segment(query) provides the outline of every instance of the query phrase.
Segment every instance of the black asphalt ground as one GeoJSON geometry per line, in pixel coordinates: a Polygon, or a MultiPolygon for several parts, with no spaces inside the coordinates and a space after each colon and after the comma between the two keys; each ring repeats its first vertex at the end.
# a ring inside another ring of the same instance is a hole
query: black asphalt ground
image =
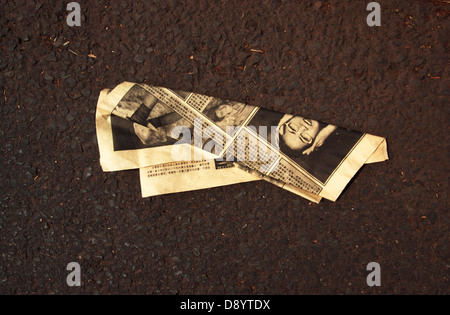
{"type": "Polygon", "coordinates": [[[16,1],[2,2],[0,10],[1,83],[0,178],[0,294],[361,294],[449,294],[449,218],[448,214],[449,146],[449,1],[381,1],[381,26],[369,27],[366,22],[368,1],[176,1],[80,1],[81,26],[67,26],[67,1],[16,1]],[[140,82],[245,102],[276,111],[300,114],[317,120],[387,138],[390,161],[364,166],[336,203],[323,200],[318,206],[264,181],[144,199],[140,197],[138,170],[104,173],[100,167],[95,127],[95,108],[100,91],[125,81],[140,82]],[[77,261],[81,268],[81,287],[69,287],[66,282],[68,263],[77,261]],[[381,287],[367,286],[368,263],[377,261],[381,269],[381,287]]]}

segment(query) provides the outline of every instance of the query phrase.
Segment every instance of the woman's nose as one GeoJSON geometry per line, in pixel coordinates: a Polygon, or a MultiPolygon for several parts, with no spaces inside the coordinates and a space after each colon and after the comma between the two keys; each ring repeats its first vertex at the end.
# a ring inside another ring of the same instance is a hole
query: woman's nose
{"type": "Polygon", "coordinates": [[[298,130],[297,132],[298,134],[302,134],[304,132],[308,130],[308,128],[306,126],[302,125],[301,125],[298,130]]]}

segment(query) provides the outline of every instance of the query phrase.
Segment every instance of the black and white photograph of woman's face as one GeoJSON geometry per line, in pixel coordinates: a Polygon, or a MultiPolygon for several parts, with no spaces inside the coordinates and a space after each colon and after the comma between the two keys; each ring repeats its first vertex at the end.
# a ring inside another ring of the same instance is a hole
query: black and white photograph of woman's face
{"type": "Polygon", "coordinates": [[[292,150],[300,150],[312,144],[315,138],[319,131],[319,123],[316,121],[297,116],[294,116],[280,127],[280,136],[285,144],[292,150]]]}

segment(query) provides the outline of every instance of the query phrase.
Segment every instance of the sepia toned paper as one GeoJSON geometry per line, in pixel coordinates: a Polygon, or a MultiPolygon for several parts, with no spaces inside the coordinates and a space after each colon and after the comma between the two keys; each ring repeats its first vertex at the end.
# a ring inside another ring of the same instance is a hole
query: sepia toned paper
{"type": "Polygon", "coordinates": [[[139,168],[143,196],[149,196],[212,187],[260,179],[265,180],[315,202],[323,198],[335,201],[351,179],[364,164],[388,160],[385,138],[340,128],[298,116],[279,113],[233,101],[225,100],[199,94],[140,84],[125,82],[112,90],[102,92],[98,104],[96,120],[101,165],[104,171],[114,171],[139,168]],[[179,172],[182,168],[172,169],[182,161],[190,168],[190,172],[179,172]],[[216,168],[218,161],[233,162],[226,168],[216,168]],[[166,172],[154,173],[157,169],[166,169],[166,172]]]}
{"type": "MultiPolygon", "coordinates": [[[[115,151],[111,123],[111,115],[109,99],[106,98],[111,92],[111,90],[104,90],[100,93],[96,115],[96,124],[98,141],[101,157],[101,165],[104,171],[115,171],[140,168],[140,176],[142,197],[149,197],[157,195],[196,190],[228,185],[252,181],[261,180],[261,178],[239,169],[230,164],[224,165],[219,165],[212,160],[206,160],[211,164],[211,168],[198,167],[198,165],[205,162],[187,161],[183,163],[183,169],[171,174],[162,174],[161,172],[153,174],[149,174],[152,170],[157,169],[161,170],[176,167],[179,162],[174,162],[169,149],[165,146],[132,150],[125,150],[115,151]]],[[[110,95],[114,101],[116,96],[114,93],[110,95]]],[[[195,147],[187,146],[190,151],[195,147]]]]}
{"type": "Polygon", "coordinates": [[[233,164],[217,162],[214,160],[206,160],[202,161],[184,161],[168,163],[146,167],[140,169],[140,177],[142,197],[148,197],[158,195],[216,187],[245,182],[260,180],[260,178],[256,176],[236,168],[233,164]]]}

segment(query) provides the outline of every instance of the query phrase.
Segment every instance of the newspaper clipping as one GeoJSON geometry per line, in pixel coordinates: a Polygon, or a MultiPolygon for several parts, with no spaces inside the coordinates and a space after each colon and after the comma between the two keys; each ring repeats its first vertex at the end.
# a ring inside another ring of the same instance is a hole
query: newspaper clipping
{"type": "Polygon", "coordinates": [[[381,137],[341,128],[299,116],[280,113],[241,103],[198,94],[142,84],[124,82],[113,89],[102,91],[98,101],[96,116],[96,123],[101,165],[104,171],[116,171],[130,169],[139,169],[142,195],[144,197],[208,188],[258,180],[265,180],[316,203],[323,198],[335,201],[354,175],[365,164],[388,160],[386,140],[381,137]]]}

